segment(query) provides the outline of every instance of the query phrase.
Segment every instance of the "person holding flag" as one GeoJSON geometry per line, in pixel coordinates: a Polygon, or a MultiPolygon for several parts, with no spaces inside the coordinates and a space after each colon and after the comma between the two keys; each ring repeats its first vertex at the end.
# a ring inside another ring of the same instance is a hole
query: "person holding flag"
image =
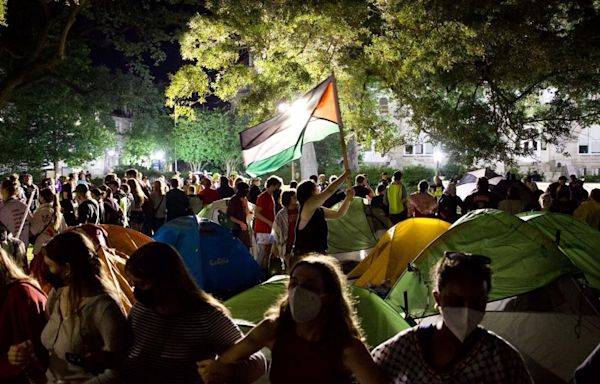
{"type": "Polygon", "coordinates": [[[296,237],[291,264],[292,265],[304,255],[312,253],[319,253],[326,254],[328,246],[328,231],[327,220],[337,219],[343,217],[347,212],[355,193],[353,187],[350,185],[346,192],[346,196],[341,206],[337,211],[329,208],[323,207],[323,203],[334,194],[346,178],[350,175],[350,171],[346,170],[343,175],[332,183],[323,191],[319,193],[318,186],[311,180],[307,180],[301,183],[297,189],[297,198],[300,208],[296,230],[296,237]]]}
{"type": "Polygon", "coordinates": [[[300,204],[299,218],[296,230],[296,239],[292,258],[292,262],[302,256],[311,252],[327,253],[327,220],[342,217],[346,212],[354,196],[354,191],[348,179],[349,188],[343,203],[338,211],[323,207],[325,201],[333,195],[346,178],[350,176],[335,77],[332,75],[296,101],[282,113],[267,121],[245,130],[240,133],[242,152],[247,173],[254,177],[275,171],[286,164],[301,157],[304,144],[321,140],[334,133],[339,133],[346,172],[342,176],[322,191],[319,191],[317,184],[311,180],[304,181],[297,187],[297,197],[300,204]]]}

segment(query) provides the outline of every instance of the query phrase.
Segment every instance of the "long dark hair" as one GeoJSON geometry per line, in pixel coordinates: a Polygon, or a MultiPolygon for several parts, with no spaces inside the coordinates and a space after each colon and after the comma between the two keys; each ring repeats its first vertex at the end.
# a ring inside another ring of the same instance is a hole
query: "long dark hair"
{"type": "Polygon", "coordinates": [[[305,180],[299,184],[296,190],[296,194],[297,198],[299,204],[302,205],[312,196],[317,186],[312,180],[305,180]]]}
{"type": "Polygon", "coordinates": [[[210,295],[200,289],[186,267],[181,257],[175,248],[165,243],[159,242],[151,242],[144,245],[138,249],[131,255],[126,264],[126,271],[137,278],[146,279],[152,282],[158,292],[171,292],[173,297],[181,298],[185,304],[194,305],[200,303],[205,303],[225,313],[228,313],[224,306],[210,295]]]}
{"type": "Polygon", "coordinates": [[[83,290],[87,287],[98,293],[106,293],[115,296],[115,288],[112,284],[106,277],[99,258],[95,251],[91,240],[84,235],[74,231],[59,234],[56,236],[45,245],[45,256],[61,266],[69,263],[71,274],[67,282],[69,288],[68,303],[68,307],[71,314],[75,314],[79,308],[79,304],[83,296],[83,290]]]}
{"type": "MultiPolygon", "coordinates": [[[[318,270],[322,278],[326,292],[334,296],[333,302],[322,309],[327,311],[326,329],[325,327],[324,337],[342,340],[347,340],[354,337],[364,341],[364,337],[363,332],[359,324],[356,313],[346,280],[335,258],[319,254],[316,254],[306,257],[295,263],[290,272],[290,277],[299,266],[307,265],[318,270]]],[[[274,305],[267,311],[266,317],[278,321],[280,330],[288,329],[293,329],[295,323],[291,315],[287,291],[286,294],[274,305]]]]}

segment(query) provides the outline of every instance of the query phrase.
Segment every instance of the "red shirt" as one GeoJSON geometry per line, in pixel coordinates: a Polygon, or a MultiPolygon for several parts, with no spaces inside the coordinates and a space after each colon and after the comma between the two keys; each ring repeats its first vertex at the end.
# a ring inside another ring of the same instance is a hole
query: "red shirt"
{"type": "Polygon", "coordinates": [[[7,352],[11,345],[18,344],[28,340],[32,341],[36,355],[43,368],[47,367],[48,354],[41,343],[40,338],[41,333],[46,323],[45,311],[46,295],[39,289],[26,281],[16,281],[4,287],[0,287],[0,382],[17,382],[28,382],[22,369],[9,363],[7,357],[7,352]]]}
{"type": "Polygon", "coordinates": [[[218,191],[211,188],[205,188],[196,195],[202,200],[204,205],[210,204],[215,201],[220,199],[220,195],[218,191]]]}
{"type": "MultiPolygon", "coordinates": [[[[275,203],[272,195],[265,191],[261,193],[258,197],[256,202],[256,206],[260,207],[262,216],[269,220],[273,222],[275,218],[275,203]]],[[[257,217],[255,220],[255,232],[260,233],[271,233],[271,227],[259,219],[257,217]]]]}

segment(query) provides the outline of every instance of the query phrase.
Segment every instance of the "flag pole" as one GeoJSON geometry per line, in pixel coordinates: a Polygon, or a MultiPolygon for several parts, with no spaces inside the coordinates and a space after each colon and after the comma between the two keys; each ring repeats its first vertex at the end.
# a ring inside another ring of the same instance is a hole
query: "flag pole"
{"type": "MultiPolygon", "coordinates": [[[[342,119],[339,101],[337,90],[337,82],[334,74],[332,71],[333,85],[333,92],[334,98],[336,105],[336,111],[339,129],[340,140],[343,159],[344,169],[349,170],[350,169],[349,164],[347,153],[347,149],[346,145],[344,132],[342,119]]],[[[348,182],[348,187],[352,186],[352,182],[350,176],[348,176],[347,184],[348,182]]]]}

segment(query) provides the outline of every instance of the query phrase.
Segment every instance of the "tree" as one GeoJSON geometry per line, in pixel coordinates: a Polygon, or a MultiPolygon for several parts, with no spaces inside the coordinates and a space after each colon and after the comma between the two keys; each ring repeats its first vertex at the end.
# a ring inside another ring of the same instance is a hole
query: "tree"
{"type": "Polygon", "coordinates": [[[109,113],[102,109],[101,103],[91,103],[89,99],[83,98],[60,84],[48,84],[48,86],[35,90],[36,93],[22,92],[9,107],[3,110],[0,128],[8,134],[0,136],[0,146],[9,150],[0,152],[0,163],[14,167],[25,163],[30,167],[39,167],[49,163],[53,164],[55,172],[58,172],[58,163],[63,160],[70,165],[77,165],[96,159],[106,151],[114,142],[114,124],[109,113]]]}
{"type": "Polygon", "coordinates": [[[166,98],[177,114],[189,113],[195,104],[212,94],[234,102],[243,113],[251,114],[253,124],[273,115],[277,102],[286,101],[308,89],[334,71],[338,80],[343,117],[350,137],[367,146],[375,139],[377,149],[384,151],[403,141],[390,117],[378,115],[377,94],[388,91],[401,104],[395,114],[416,130],[426,132],[435,141],[443,143],[450,154],[468,163],[478,159],[509,161],[529,151],[520,142],[537,138],[553,144],[569,135],[573,123],[590,124],[599,121],[600,109],[597,99],[600,89],[598,65],[600,39],[598,3],[592,0],[565,2],[560,0],[474,1],[433,2],[408,0],[338,1],[280,1],[273,3],[250,1],[216,0],[208,5],[211,15],[195,15],[181,39],[182,55],[189,62],[172,77],[166,98]]]}
{"type": "Polygon", "coordinates": [[[335,1],[286,1],[270,2],[219,0],[208,4],[210,15],[196,15],[190,20],[188,29],[180,40],[182,56],[189,61],[172,78],[166,93],[169,105],[175,109],[175,115],[191,114],[195,105],[205,102],[207,96],[213,94],[226,101],[231,101],[241,114],[250,116],[250,123],[254,124],[273,116],[277,104],[283,101],[289,102],[327,77],[334,71],[337,79],[342,112],[348,137],[364,143],[378,137],[378,149],[386,150],[402,142],[402,138],[388,116],[379,115],[377,97],[372,86],[376,78],[364,50],[372,39],[371,24],[377,23],[366,2],[357,0],[335,1]]]}
{"type": "Polygon", "coordinates": [[[177,157],[189,163],[193,171],[201,171],[206,164],[211,163],[218,166],[229,175],[234,170],[241,164],[241,150],[239,142],[239,132],[246,127],[246,119],[237,116],[232,112],[197,110],[193,118],[183,118],[178,120],[174,129],[173,134],[177,157]]]}
{"type": "MultiPolygon", "coordinates": [[[[176,40],[178,32],[193,12],[199,10],[198,6],[186,6],[195,2],[188,0],[148,0],[126,1],[84,0],[9,0],[5,16],[7,27],[3,29],[0,38],[0,110],[20,91],[42,79],[49,77],[55,77],[79,92],[87,92],[73,76],[61,77],[57,76],[56,69],[62,63],[70,59],[72,47],[84,45],[90,48],[108,48],[120,52],[128,63],[129,68],[138,74],[151,78],[147,65],[154,65],[165,59],[162,44],[176,40]]],[[[0,7],[0,21],[3,14],[0,7]]]]}
{"type": "Polygon", "coordinates": [[[386,86],[390,87],[403,106],[401,112],[417,129],[427,132],[435,141],[442,142],[454,156],[470,162],[476,159],[502,160],[510,163],[515,156],[528,154],[528,150],[520,142],[533,139],[556,143],[570,134],[573,121],[586,125],[599,120],[600,110],[597,100],[600,76],[597,65],[600,52],[599,4],[587,0],[568,2],[557,0],[539,2],[531,0],[509,1],[470,1],[436,2],[394,0],[376,2],[385,24],[382,32],[368,49],[372,62],[383,62],[379,72],[386,86]]]}

